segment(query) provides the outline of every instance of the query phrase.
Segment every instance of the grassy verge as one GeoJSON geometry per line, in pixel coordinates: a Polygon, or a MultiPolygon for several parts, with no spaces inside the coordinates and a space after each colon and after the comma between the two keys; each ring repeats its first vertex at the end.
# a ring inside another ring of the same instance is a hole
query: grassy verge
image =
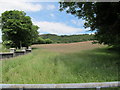
{"type": "Polygon", "coordinates": [[[0,52],[9,52],[9,49],[5,48],[1,43],[0,45],[0,52]]]}
{"type": "Polygon", "coordinates": [[[95,82],[101,82],[114,81],[118,81],[118,61],[120,61],[120,55],[115,52],[111,52],[105,48],[98,48],[100,49],[95,49],[82,51],[74,53],[59,53],[51,51],[44,49],[34,49],[32,53],[7,60],[2,61],[2,83],[7,83],[18,84],[16,83],[22,84],[26,84],[50,83],[76,83],[95,82]]]}
{"type": "Polygon", "coordinates": [[[2,44],[0,44],[0,53],[2,50],[2,44]]]}

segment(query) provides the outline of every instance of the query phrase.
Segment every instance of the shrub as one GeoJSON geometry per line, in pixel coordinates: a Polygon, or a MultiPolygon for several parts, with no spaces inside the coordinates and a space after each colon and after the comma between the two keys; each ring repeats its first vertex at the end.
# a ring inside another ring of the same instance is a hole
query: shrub
{"type": "Polygon", "coordinates": [[[48,38],[49,39],[45,39],[45,43],[48,44],[53,43],[53,41],[52,40],[48,38]]]}
{"type": "Polygon", "coordinates": [[[39,37],[38,36],[37,44],[45,44],[46,42],[43,38],[39,37]]]}

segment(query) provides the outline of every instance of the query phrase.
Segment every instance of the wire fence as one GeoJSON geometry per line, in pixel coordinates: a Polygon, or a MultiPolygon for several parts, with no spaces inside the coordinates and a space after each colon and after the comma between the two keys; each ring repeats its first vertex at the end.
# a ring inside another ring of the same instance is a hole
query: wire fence
{"type": "Polygon", "coordinates": [[[41,89],[51,89],[49,90],[55,89],[53,90],[58,89],[84,89],[82,88],[86,89],[85,88],[89,89],[93,89],[100,90],[102,88],[119,88],[120,86],[120,82],[118,81],[114,82],[105,82],[91,83],[77,83],[63,84],[0,84],[1,90],[10,89],[25,90],[30,90],[34,89],[32,90],[38,89],[36,90],[41,89]]]}

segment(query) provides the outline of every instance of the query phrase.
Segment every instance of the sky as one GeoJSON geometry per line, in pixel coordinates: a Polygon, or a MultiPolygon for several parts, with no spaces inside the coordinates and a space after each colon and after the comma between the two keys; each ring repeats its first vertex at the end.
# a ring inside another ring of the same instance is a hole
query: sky
{"type": "MultiPolygon", "coordinates": [[[[26,16],[30,16],[33,23],[35,25],[39,26],[39,34],[49,34],[66,35],[81,34],[85,34],[94,33],[87,30],[91,30],[89,28],[85,29],[83,26],[85,21],[81,19],[79,19],[76,17],[70,14],[67,14],[65,11],[61,12],[59,10],[59,5],[58,0],[51,0],[53,1],[48,0],[44,1],[46,0],[0,0],[0,15],[7,10],[7,11],[12,10],[17,10],[24,11],[26,14],[26,16]]],[[[0,43],[2,40],[1,41],[1,36],[2,34],[0,29],[0,43]]]]}

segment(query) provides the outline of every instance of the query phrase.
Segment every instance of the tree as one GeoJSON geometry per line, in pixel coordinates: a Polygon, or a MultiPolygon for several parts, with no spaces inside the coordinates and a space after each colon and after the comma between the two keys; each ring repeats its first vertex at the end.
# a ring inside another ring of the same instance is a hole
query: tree
{"type": "Polygon", "coordinates": [[[50,39],[48,37],[47,39],[43,39],[43,38],[39,36],[35,41],[35,42],[32,43],[35,44],[50,44],[54,42],[50,39]]]}
{"type": "Polygon", "coordinates": [[[37,44],[45,44],[45,40],[43,38],[39,37],[38,36],[37,44]]]}
{"type": "Polygon", "coordinates": [[[63,2],[60,2],[60,11],[64,11],[65,10],[66,12],[71,14],[79,18],[83,18],[81,19],[85,20],[84,26],[85,28],[90,27],[92,32],[93,31],[96,30],[95,37],[96,35],[96,40],[98,40],[98,43],[111,45],[114,46],[119,46],[120,48],[120,9],[119,11],[120,7],[120,2],[65,2],[67,0],[63,0],[65,1],[63,2]]]}
{"type": "Polygon", "coordinates": [[[34,25],[33,24],[30,17],[25,15],[27,14],[26,13],[22,11],[14,10],[10,10],[12,11],[5,11],[4,14],[3,12],[1,17],[2,21],[2,36],[3,44],[6,46],[20,48],[22,46],[27,47],[31,45],[34,40],[38,37],[38,31],[37,31],[39,27],[34,25]]]}
{"type": "Polygon", "coordinates": [[[46,40],[45,38],[45,43],[48,44],[54,43],[53,42],[51,39],[47,38],[46,40]]]}

